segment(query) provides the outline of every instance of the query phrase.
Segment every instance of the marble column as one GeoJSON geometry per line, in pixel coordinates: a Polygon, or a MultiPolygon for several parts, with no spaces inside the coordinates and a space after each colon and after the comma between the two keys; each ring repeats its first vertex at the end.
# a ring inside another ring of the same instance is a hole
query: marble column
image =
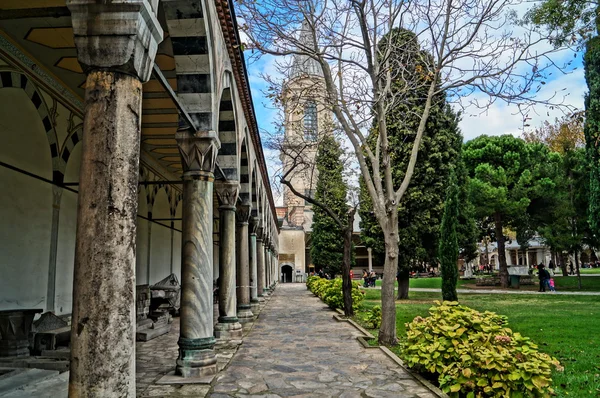
{"type": "Polygon", "coordinates": [[[250,305],[250,291],[249,246],[249,236],[248,232],[249,220],[251,208],[251,204],[239,204],[236,210],[237,232],[237,238],[236,279],[237,287],[236,291],[237,295],[237,316],[241,323],[245,323],[251,321],[253,317],[250,305]]]}
{"type": "Polygon", "coordinates": [[[264,294],[270,294],[270,280],[272,276],[270,264],[270,258],[268,248],[269,243],[268,242],[268,238],[264,243],[264,249],[263,247],[264,252],[265,270],[265,277],[263,290],[264,294]]]}
{"type": "Polygon", "coordinates": [[[63,189],[57,186],[53,186],[52,189],[53,193],[52,216],[50,248],[48,275],[46,302],[46,311],[55,312],[56,280],[56,266],[58,243],[58,238],[60,214],[60,206],[63,189]]]}
{"type": "Polygon", "coordinates": [[[217,372],[216,357],[214,350],[215,339],[213,335],[213,247],[212,243],[213,213],[213,196],[214,170],[217,154],[220,144],[214,131],[202,131],[196,132],[184,131],[176,133],[176,139],[182,159],[183,171],[183,195],[181,277],[182,290],[181,294],[179,352],[176,364],[176,375],[188,378],[215,374],[217,372]]]}
{"type": "Polygon", "coordinates": [[[368,266],[369,274],[372,270],[372,248],[370,247],[367,248],[368,254],[368,266]]]}
{"type": "Polygon", "coordinates": [[[257,282],[258,278],[257,261],[257,232],[259,221],[258,217],[251,217],[249,225],[249,244],[250,248],[249,252],[250,266],[250,296],[251,308],[254,312],[258,307],[259,302],[257,288],[258,284],[257,282]]]}
{"type": "Polygon", "coordinates": [[[162,29],[148,0],[129,0],[125,9],[122,3],[87,0],[67,0],[79,62],[86,74],[82,153],[80,171],[74,268],[69,397],[135,397],[135,297],[136,231],[141,121],[142,117],[142,82],[149,80],[158,44],[162,39],[162,29]]]}
{"type": "Polygon", "coordinates": [[[259,226],[257,232],[257,282],[257,295],[260,301],[264,297],[265,277],[265,262],[264,255],[263,232],[263,228],[259,226]]]}
{"type": "Polygon", "coordinates": [[[236,285],[236,252],[235,229],[235,218],[236,204],[239,193],[240,186],[238,181],[227,181],[218,183],[216,191],[219,202],[220,226],[219,249],[220,247],[219,262],[219,313],[218,322],[215,328],[215,336],[220,339],[228,340],[235,339],[241,339],[242,335],[242,327],[237,316],[236,285]]]}

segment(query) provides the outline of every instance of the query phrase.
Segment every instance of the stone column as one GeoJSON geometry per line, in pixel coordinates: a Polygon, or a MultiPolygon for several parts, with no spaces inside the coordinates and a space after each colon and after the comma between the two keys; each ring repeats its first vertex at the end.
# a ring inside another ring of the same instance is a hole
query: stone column
{"type": "Polygon", "coordinates": [[[247,204],[242,204],[237,206],[236,214],[237,226],[237,256],[236,260],[237,306],[237,316],[241,323],[245,323],[251,321],[253,317],[250,306],[250,292],[249,245],[249,239],[248,230],[251,205],[247,204]]]}
{"type": "Polygon", "coordinates": [[[162,39],[162,29],[149,2],[145,0],[131,0],[119,2],[100,2],[93,0],[66,0],[70,11],[79,62],[86,74],[83,137],[80,172],[74,270],[69,397],[135,397],[135,274],[137,201],[142,103],[142,82],[149,80],[158,44],[162,39]]]}
{"type": "Polygon", "coordinates": [[[268,238],[267,238],[264,243],[264,250],[265,272],[265,278],[263,290],[264,294],[270,294],[270,282],[272,275],[272,273],[270,265],[269,247],[268,238]]]}
{"type": "Polygon", "coordinates": [[[235,230],[235,207],[239,193],[240,186],[237,181],[226,181],[218,184],[216,190],[219,203],[219,210],[220,218],[219,222],[220,228],[219,246],[220,250],[219,259],[219,313],[218,322],[215,328],[215,336],[220,339],[241,339],[242,335],[242,327],[237,316],[236,307],[236,253],[235,230]]]}
{"type": "Polygon", "coordinates": [[[183,170],[183,194],[181,276],[182,282],[180,317],[179,355],[176,364],[176,374],[185,377],[196,377],[215,374],[217,370],[214,348],[215,340],[213,334],[213,255],[212,251],[213,205],[213,194],[214,170],[217,154],[220,144],[215,132],[211,131],[202,131],[196,132],[185,131],[175,134],[182,160],[183,170]]]}
{"type": "Polygon", "coordinates": [[[270,257],[271,262],[271,266],[273,271],[272,286],[273,287],[280,281],[281,277],[281,272],[278,266],[276,259],[273,245],[271,245],[271,252],[270,250],[271,259],[270,257]]]}
{"type": "Polygon", "coordinates": [[[253,312],[258,308],[258,302],[259,304],[257,289],[258,284],[257,282],[258,278],[257,261],[257,232],[259,221],[258,217],[251,217],[250,220],[249,229],[250,257],[250,294],[251,308],[253,312]]]}
{"type": "Polygon", "coordinates": [[[368,264],[369,274],[372,270],[372,248],[370,247],[367,248],[368,254],[368,264]]]}
{"type": "Polygon", "coordinates": [[[46,301],[46,311],[55,312],[56,265],[58,242],[58,238],[60,214],[60,206],[63,189],[57,186],[52,186],[53,196],[51,233],[49,262],[46,301]]]}
{"type": "Polygon", "coordinates": [[[257,230],[257,285],[257,295],[260,301],[264,297],[265,277],[265,262],[264,255],[263,232],[263,228],[259,226],[257,230]]]}

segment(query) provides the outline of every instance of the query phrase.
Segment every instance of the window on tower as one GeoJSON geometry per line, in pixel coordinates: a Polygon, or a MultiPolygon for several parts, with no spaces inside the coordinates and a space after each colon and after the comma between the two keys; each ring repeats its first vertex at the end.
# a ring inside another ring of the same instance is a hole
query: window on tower
{"type": "Polygon", "coordinates": [[[310,100],[305,102],[304,109],[304,136],[305,140],[312,141],[316,141],[317,137],[317,106],[314,100],[310,100]]]}

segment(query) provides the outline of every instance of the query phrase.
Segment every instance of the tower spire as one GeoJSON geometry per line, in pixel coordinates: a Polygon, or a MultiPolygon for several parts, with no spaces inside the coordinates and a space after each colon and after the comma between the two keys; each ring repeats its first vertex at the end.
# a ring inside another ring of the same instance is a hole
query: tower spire
{"type": "MultiPolygon", "coordinates": [[[[304,54],[296,54],[292,65],[290,78],[294,78],[305,75],[318,76],[324,76],[320,65],[316,60],[304,54]]],[[[306,17],[305,18],[302,23],[298,40],[299,43],[302,48],[306,48],[317,51],[315,44],[316,42],[314,33],[306,17]]]]}

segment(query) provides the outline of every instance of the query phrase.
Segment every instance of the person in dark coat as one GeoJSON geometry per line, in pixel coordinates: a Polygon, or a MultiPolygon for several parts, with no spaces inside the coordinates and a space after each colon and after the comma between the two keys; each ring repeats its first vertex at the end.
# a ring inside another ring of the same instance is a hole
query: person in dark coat
{"type": "Polygon", "coordinates": [[[546,291],[546,287],[550,278],[550,274],[549,273],[545,268],[543,263],[540,263],[537,268],[538,268],[539,288],[539,292],[544,292],[546,291]]]}

